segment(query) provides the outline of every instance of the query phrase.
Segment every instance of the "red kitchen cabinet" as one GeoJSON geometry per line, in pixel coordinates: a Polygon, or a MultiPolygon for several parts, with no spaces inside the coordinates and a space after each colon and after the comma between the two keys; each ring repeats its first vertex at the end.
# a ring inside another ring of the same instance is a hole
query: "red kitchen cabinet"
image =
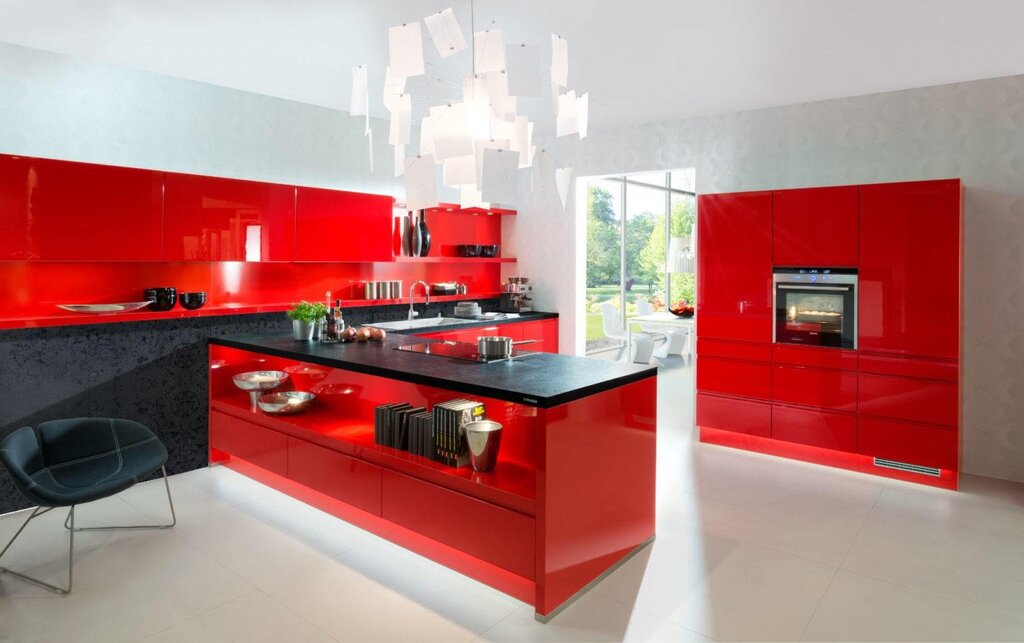
{"type": "Polygon", "coordinates": [[[283,476],[288,474],[288,437],[283,434],[222,412],[211,410],[209,418],[209,433],[210,447],[239,458],[245,461],[283,476]]]}
{"type": "Polygon", "coordinates": [[[842,370],[853,371],[858,370],[858,355],[857,351],[832,348],[823,348],[811,346],[801,346],[789,344],[775,344],[772,348],[772,360],[774,364],[786,364],[794,366],[807,366],[842,370]]]}
{"type": "Polygon", "coordinates": [[[147,170],[6,155],[0,155],[0,260],[111,261],[157,261],[161,259],[163,173],[147,170]]]}
{"type": "Polygon", "coordinates": [[[300,439],[288,438],[288,478],[375,515],[380,516],[382,511],[381,491],[382,483],[382,468],[300,439]]]}
{"type": "Polygon", "coordinates": [[[700,195],[698,210],[698,255],[699,259],[697,305],[697,335],[703,338],[710,338],[770,342],[772,325],[771,294],[772,270],[772,192],[749,192],[732,194],[700,195]]]}
{"type": "Polygon", "coordinates": [[[860,350],[927,357],[959,358],[961,318],[962,210],[961,183],[958,179],[861,186],[860,192],[860,261],[859,272],[858,333],[860,350]]]}
{"type": "Polygon", "coordinates": [[[759,344],[744,342],[736,342],[722,341],[703,338],[698,338],[696,346],[697,357],[719,357],[762,362],[770,362],[772,358],[772,344],[759,344]]]}
{"type": "Polygon", "coordinates": [[[830,187],[775,191],[773,210],[773,261],[776,266],[803,267],[856,267],[858,260],[858,188],[854,186],[830,187]]]}
{"type": "Polygon", "coordinates": [[[298,187],[296,201],[296,259],[300,261],[371,261],[384,262],[393,260],[393,197],[304,187],[298,187]]]}
{"type": "Polygon", "coordinates": [[[837,413],[814,409],[805,409],[773,404],[771,422],[771,437],[775,439],[818,447],[849,452],[857,452],[857,416],[853,414],[837,413]]]}
{"type": "Polygon", "coordinates": [[[876,418],[860,417],[858,424],[858,451],[865,455],[899,462],[943,469],[957,470],[959,465],[958,433],[956,429],[876,418]]]}
{"type": "Polygon", "coordinates": [[[856,372],[827,369],[781,365],[776,364],[773,368],[772,381],[772,401],[842,411],[856,412],[858,384],[856,372]]]}
{"type": "Polygon", "coordinates": [[[522,341],[533,340],[532,344],[525,344],[520,347],[525,350],[554,353],[558,353],[558,320],[550,319],[508,325],[518,327],[517,336],[513,335],[514,341],[522,341]]]}
{"type": "Polygon", "coordinates": [[[772,410],[770,403],[720,396],[698,392],[696,396],[696,424],[702,428],[715,429],[765,437],[769,437],[771,432],[772,410]]]}
{"type": "Polygon", "coordinates": [[[953,383],[901,377],[883,376],[861,373],[859,379],[859,410],[863,414],[953,426],[959,425],[959,389],[957,384],[953,383]]]}
{"type": "Polygon", "coordinates": [[[164,254],[169,261],[291,261],[294,257],[295,219],[295,190],[293,186],[196,175],[168,173],[166,177],[164,254]]]}
{"type": "Polygon", "coordinates": [[[697,360],[696,386],[698,391],[767,400],[771,400],[771,364],[699,356],[697,360]]]}

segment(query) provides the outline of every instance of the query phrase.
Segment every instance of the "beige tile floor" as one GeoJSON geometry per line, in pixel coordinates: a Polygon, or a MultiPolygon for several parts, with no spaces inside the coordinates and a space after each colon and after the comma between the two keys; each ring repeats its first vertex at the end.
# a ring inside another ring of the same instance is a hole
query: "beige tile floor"
{"type": "MultiPolygon", "coordinates": [[[[221,467],[191,472],[171,478],[180,523],[173,531],[92,533],[78,536],[74,594],[61,598],[8,577],[0,577],[0,641],[475,641],[932,640],[1024,641],[1024,486],[967,476],[959,494],[694,443],[691,438],[692,411],[690,367],[678,359],[661,371],[659,404],[658,539],[546,626],[535,622],[531,607],[221,467]]],[[[40,519],[4,559],[11,567],[63,581],[66,538],[56,511],[40,519]]],[[[160,483],[144,483],[119,496],[79,508],[79,524],[161,519],[165,510],[160,483]]],[[[0,516],[0,539],[6,541],[22,516],[0,516]]]]}

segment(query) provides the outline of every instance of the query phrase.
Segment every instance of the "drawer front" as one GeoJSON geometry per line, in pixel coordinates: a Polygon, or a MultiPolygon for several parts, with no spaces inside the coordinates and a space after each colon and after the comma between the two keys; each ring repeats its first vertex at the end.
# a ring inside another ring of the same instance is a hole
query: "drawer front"
{"type": "Polygon", "coordinates": [[[698,393],[696,397],[696,422],[698,426],[741,433],[763,437],[769,437],[771,433],[771,420],[772,412],[771,405],[767,403],[698,393]]]}
{"type": "Polygon", "coordinates": [[[531,580],[535,577],[535,519],[392,471],[383,471],[383,518],[531,580]]]}
{"type": "Polygon", "coordinates": [[[958,469],[958,433],[956,429],[928,426],[881,419],[860,417],[859,421],[858,438],[858,451],[865,455],[906,463],[952,470],[958,469]]]}
{"type": "Polygon", "coordinates": [[[861,373],[859,377],[859,411],[864,414],[913,421],[954,426],[958,426],[958,389],[957,384],[905,378],[873,375],[861,373]]]}
{"type": "Polygon", "coordinates": [[[857,416],[820,410],[801,409],[779,405],[772,405],[772,438],[792,442],[813,446],[856,453],[857,447],[857,416]]]}
{"type": "Polygon", "coordinates": [[[810,406],[828,409],[855,412],[857,408],[857,374],[853,372],[814,368],[785,366],[775,366],[773,370],[772,387],[772,400],[778,402],[810,406]]]}
{"type": "Polygon", "coordinates": [[[832,348],[806,347],[776,344],[773,347],[773,363],[797,366],[806,366],[853,371],[857,371],[858,357],[855,351],[832,348]]]}
{"type": "Polygon", "coordinates": [[[288,477],[296,482],[375,515],[381,516],[381,500],[382,468],[317,445],[291,437],[288,444],[288,477]]]}
{"type": "Polygon", "coordinates": [[[762,362],[771,362],[771,344],[747,342],[731,342],[698,337],[696,347],[698,356],[730,358],[762,362]]]}
{"type": "Polygon", "coordinates": [[[769,400],[771,392],[771,368],[769,364],[704,357],[699,357],[697,361],[697,374],[696,379],[698,391],[769,400]]]}
{"type": "Polygon", "coordinates": [[[860,372],[942,380],[952,382],[958,381],[959,367],[956,361],[905,358],[883,355],[861,353],[859,357],[858,368],[860,372]]]}
{"type": "Polygon", "coordinates": [[[288,455],[287,456],[288,436],[218,411],[210,411],[209,430],[210,447],[225,452],[267,470],[280,475],[287,475],[288,455]]]}

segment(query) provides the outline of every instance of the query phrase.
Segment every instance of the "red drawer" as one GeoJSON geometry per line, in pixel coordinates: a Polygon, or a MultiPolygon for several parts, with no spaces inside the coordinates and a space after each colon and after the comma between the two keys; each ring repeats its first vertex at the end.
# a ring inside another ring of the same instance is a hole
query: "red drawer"
{"type": "Polygon", "coordinates": [[[771,392],[771,365],[766,364],[735,360],[722,359],[700,356],[697,361],[697,369],[696,382],[698,391],[716,393],[769,400],[771,392]]]}
{"type": "Polygon", "coordinates": [[[696,398],[696,424],[701,427],[730,431],[764,437],[769,437],[771,432],[771,420],[772,412],[771,405],[767,403],[697,393],[696,398]]]}
{"type": "Polygon", "coordinates": [[[858,356],[855,351],[832,348],[806,347],[776,344],[773,347],[773,363],[797,366],[806,366],[854,371],[858,369],[858,356]]]}
{"type": "Polygon", "coordinates": [[[911,464],[954,470],[958,468],[958,433],[955,429],[930,426],[881,419],[860,417],[859,421],[858,440],[858,450],[861,454],[911,464]]]}
{"type": "Polygon", "coordinates": [[[771,362],[771,344],[748,342],[732,342],[698,337],[696,346],[697,356],[733,358],[751,361],[771,362]]]}
{"type": "Polygon", "coordinates": [[[392,471],[383,471],[383,518],[531,580],[535,577],[535,519],[392,471]]]}
{"type": "Polygon", "coordinates": [[[874,375],[862,373],[859,376],[859,411],[863,414],[952,426],[958,426],[958,385],[951,383],[896,377],[874,375]]]}
{"type": "Polygon", "coordinates": [[[853,372],[815,368],[787,366],[775,366],[773,370],[772,387],[772,401],[853,412],[857,411],[857,374],[853,372]]]}
{"type": "Polygon", "coordinates": [[[296,482],[380,517],[382,509],[381,493],[382,479],[382,468],[300,439],[290,437],[288,444],[288,477],[296,482]]]}
{"type": "Polygon", "coordinates": [[[209,438],[211,447],[227,453],[267,470],[282,475],[287,475],[288,457],[287,451],[288,439],[286,435],[217,411],[211,411],[209,418],[209,438]]]}
{"type": "Polygon", "coordinates": [[[773,405],[771,422],[772,428],[771,437],[775,439],[842,451],[857,452],[857,419],[855,415],[837,413],[821,410],[801,409],[779,405],[773,405]]]}
{"type": "Polygon", "coordinates": [[[860,353],[858,369],[862,372],[943,380],[953,382],[958,381],[959,369],[958,362],[947,360],[935,360],[906,358],[875,354],[868,354],[860,353]]]}

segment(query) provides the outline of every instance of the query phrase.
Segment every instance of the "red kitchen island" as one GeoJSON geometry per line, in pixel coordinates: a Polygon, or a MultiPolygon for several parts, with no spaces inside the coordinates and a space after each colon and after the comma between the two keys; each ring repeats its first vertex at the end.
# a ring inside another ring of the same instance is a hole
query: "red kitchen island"
{"type": "Polygon", "coordinates": [[[276,335],[210,339],[210,462],[220,463],[532,605],[539,620],[548,620],[580,593],[655,537],[656,368],[538,352],[516,361],[482,364],[396,350],[399,345],[428,341],[418,337],[390,335],[384,343],[325,344],[296,342],[276,335]],[[498,461],[492,472],[476,473],[469,466],[454,468],[374,441],[374,410],[377,405],[400,401],[427,408],[458,397],[482,401],[487,417],[504,425],[498,461]],[[295,415],[273,416],[251,408],[248,395],[234,386],[232,376],[254,370],[283,370],[290,378],[279,390],[311,391],[318,396],[311,409],[295,415]]]}

